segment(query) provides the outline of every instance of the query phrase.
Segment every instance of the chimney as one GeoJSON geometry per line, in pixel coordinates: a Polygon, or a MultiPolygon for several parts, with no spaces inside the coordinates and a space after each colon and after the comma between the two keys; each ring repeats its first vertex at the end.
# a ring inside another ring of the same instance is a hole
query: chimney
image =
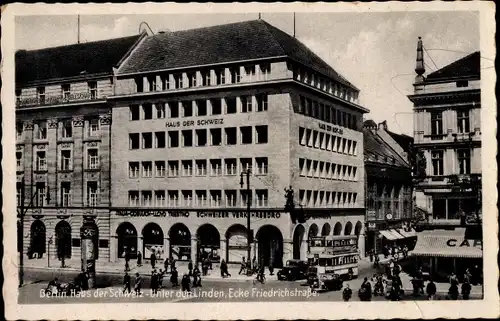
{"type": "Polygon", "coordinates": [[[386,132],[388,129],[388,128],[386,120],[384,120],[384,121],[378,124],[378,129],[381,130],[379,129],[384,129],[386,132]]]}
{"type": "Polygon", "coordinates": [[[423,46],[422,42],[421,37],[418,37],[417,50],[416,66],[415,71],[417,75],[415,79],[416,84],[417,83],[422,82],[424,79],[423,75],[425,72],[424,62],[423,51],[423,46]]]}

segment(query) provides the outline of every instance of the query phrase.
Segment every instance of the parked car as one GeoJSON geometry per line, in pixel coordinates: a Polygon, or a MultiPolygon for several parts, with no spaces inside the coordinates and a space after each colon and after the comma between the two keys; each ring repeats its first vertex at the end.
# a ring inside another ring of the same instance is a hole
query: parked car
{"type": "Polygon", "coordinates": [[[278,280],[287,280],[291,281],[306,278],[308,269],[308,263],[305,261],[295,259],[287,261],[285,266],[277,273],[278,280]]]}

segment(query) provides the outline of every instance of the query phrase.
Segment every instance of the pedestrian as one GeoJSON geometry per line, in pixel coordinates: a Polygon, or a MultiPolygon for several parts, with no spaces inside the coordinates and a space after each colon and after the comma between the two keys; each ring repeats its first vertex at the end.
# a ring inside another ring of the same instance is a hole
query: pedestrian
{"type": "Polygon", "coordinates": [[[403,253],[405,260],[408,256],[408,254],[409,250],[407,245],[404,245],[403,252],[403,253]]]}
{"type": "Polygon", "coordinates": [[[378,269],[379,267],[380,259],[378,255],[375,255],[374,262],[373,267],[374,265],[374,268],[378,269]]]}
{"type": "Polygon", "coordinates": [[[196,265],[193,271],[194,280],[193,281],[193,287],[201,287],[201,275],[200,271],[198,267],[198,265],[196,265]]]}
{"type": "Polygon", "coordinates": [[[153,270],[151,274],[150,287],[152,291],[153,294],[155,294],[157,293],[158,285],[158,280],[156,270],[153,270]]]}
{"type": "Polygon", "coordinates": [[[165,258],[164,263],[164,273],[167,273],[169,265],[169,258],[165,258]]]}
{"type": "Polygon", "coordinates": [[[454,285],[458,286],[458,280],[456,275],[454,274],[456,273],[452,273],[449,278],[449,280],[450,286],[454,285]]]}
{"type": "Polygon", "coordinates": [[[125,255],[124,253],[125,259],[125,271],[129,271],[130,270],[129,265],[130,257],[130,253],[128,249],[126,247],[125,249],[125,255]]]}
{"type": "Polygon", "coordinates": [[[176,268],[174,266],[171,271],[171,275],[170,280],[172,284],[173,287],[177,287],[179,285],[178,282],[178,273],[176,268]]]}
{"type": "Polygon", "coordinates": [[[268,268],[271,276],[275,274],[273,274],[274,270],[273,263],[271,259],[269,262],[269,264],[268,268]]]}
{"type": "Polygon", "coordinates": [[[137,266],[140,267],[142,266],[142,253],[139,251],[138,250],[137,257],[137,266]]]}
{"type": "Polygon", "coordinates": [[[369,249],[369,256],[370,262],[373,262],[374,257],[374,253],[372,248],[370,251],[369,249]]]}
{"type": "Polygon", "coordinates": [[[239,275],[246,270],[246,261],[245,257],[242,257],[242,261],[240,267],[240,269],[238,273],[239,275]]]}
{"type": "Polygon", "coordinates": [[[170,264],[171,264],[170,269],[171,267],[171,274],[175,269],[176,271],[176,265],[175,267],[176,263],[176,260],[172,258],[170,264]]]}
{"type": "Polygon", "coordinates": [[[143,280],[141,276],[140,276],[138,272],[137,271],[135,281],[134,288],[136,295],[141,295],[141,291],[143,280]]]}
{"type": "Polygon", "coordinates": [[[188,264],[188,275],[189,277],[193,276],[193,264],[191,259],[188,264]]]}
{"type": "Polygon", "coordinates": [[[343,291],[343,300],[346,302],[348,302],[352,296],[352,291],[349,285],[350,284],[346,284],[346,286],[344,290],[343,291]]]}
{"type": "Polygon", "coordinates": [[[465,280],[461,287],[461,289],[463,300],[469,300],[471,291],[471,286],[468,280],[465,280]]]}
{"type": "Polygon", "coordinates": [[[207,257],[208,261],[208,267],[211,271],[212,269],[212,265],[213,257],[212,253],[209,253],[207,257]]]}
{"type": "Polygon", "coordinates": [[[472,276],[469,269],[470,268],[466,268],[466,270],[464,274],[464,284],[467,281],[469,283],[471,282],[471,278],[472,276]]]}
{"type": "Polygon", "coordinates": [[[256,256],[254,256],[252,260],[252,268],[254,273],[258,271],[257,269],[257,265],[256,256]]]}
{"type": "Polygon", "coordinates": [[[123,293],[128,292],[126,293],[131,293],[131,279],[129,274],[127,273],[129,272],[125,272],[124,279],[123,284],[124,282],[124,286],[123,293]]]}
{"type": "Polygon", "coordinates": [[[186,274],[184,274],[182,279],[181,281],[181,285],[182,291],[190,292],[190,277],[186,274]]]}
{"type": "Polygon", "coordinates": [[[164,286],[162,284],[163,282],[163,278],[165,273],[166,272],[161,269],[160,270],[158,274],[158,289],[160,289],[164,286]]]}
{"type": "Polygon", "coordinates": [[[228,268],[227,264],[224,259],[221,262],[220,268],[221,270],[221,277],[224,278],[228,276],[231,277],[231,276],[228,271],[228,268]]]}
{"type": "Polygon", "coordinates": [[[153,249],[150,257],[151,268],[152,267],[154,270],[156,263],[156,256],[154,251],[153,249]]]}
{"type": "Polygon", "coordinates": [[[391,256],[394,257],[396,253],[396,246],[397,245],[393,244],[391,250],[391,256]]]}
{"type": "Polygon", "coordinates": [[[208,263],[208,259],[205,255],[205,257],[202,262],[202,270],[203,276],[207,276],[208,272],[209,265],[208,263]]]}
{"type": "Polygon", "coordinates": [[[434,300],[434,297],[437,291],[436,286],[432,279],[430,279],[427,285],[426,290],[428,300],[434,300]]]}

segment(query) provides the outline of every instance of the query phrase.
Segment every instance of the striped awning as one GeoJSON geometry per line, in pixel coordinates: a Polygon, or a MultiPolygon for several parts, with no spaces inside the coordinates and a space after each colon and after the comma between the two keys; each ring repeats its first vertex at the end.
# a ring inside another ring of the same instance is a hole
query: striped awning
{"type": "Polygon", "coordinates": [[[483,255],[480,241],[474,240],[469,240],[465,239],[465,229],[457,229],[453,231],[426,231],[417,234],[417,243],[411,255],[415,256],[436,257],[461,258],[482,258],[483,255]]]}
{"type": "Polygon", "coordinates": [[[417,235],[416,231],[412,229],[412,230],[408,232],[403,229],[398,229],[398,233],[405,237],[405,238],[416,237],[417,235]]]}
{"type": "Polygon", "coordinates": [[[388,230],[381,230],[378,232],[388,240],[393,241],[391,240],[396,240],[399,238],[396,236],[388,230]]]}

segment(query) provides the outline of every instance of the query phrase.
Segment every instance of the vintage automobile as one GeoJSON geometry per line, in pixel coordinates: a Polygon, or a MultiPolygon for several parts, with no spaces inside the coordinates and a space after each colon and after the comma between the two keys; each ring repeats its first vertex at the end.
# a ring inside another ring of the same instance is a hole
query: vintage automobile
{"type": "Polygon", "coordinates": [[[295,259],[293,260],[288,260],[285,265],[277,274],[278,280],[286,280],[291,281],[298,280],[306,278],[308,269],[308,263],[305,261],[295,259]]]}

